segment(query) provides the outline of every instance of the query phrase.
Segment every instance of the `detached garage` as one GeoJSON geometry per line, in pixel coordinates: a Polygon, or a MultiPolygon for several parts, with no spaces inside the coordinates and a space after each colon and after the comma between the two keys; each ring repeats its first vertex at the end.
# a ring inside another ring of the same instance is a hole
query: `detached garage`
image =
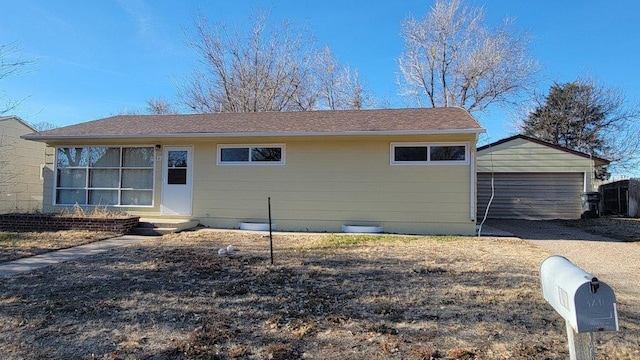
{"type": "Polygon", "coordinates": [[[522,135],[517,135],[477,148],[477,211],[478,221],[482,220],[492,194],[492,177],[493,181],[494,196],[487,217],[494,219],[532,219],[536,220],[553,219],[579,219],[582,213],[581,194],[592,190],[594,168],[609,164],[607,160],[595,157],[522,135]]]}

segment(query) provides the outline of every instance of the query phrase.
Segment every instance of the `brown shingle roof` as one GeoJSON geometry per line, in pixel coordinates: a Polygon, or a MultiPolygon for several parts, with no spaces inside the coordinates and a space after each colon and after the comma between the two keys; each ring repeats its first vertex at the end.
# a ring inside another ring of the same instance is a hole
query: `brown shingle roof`
{"type": "Polygon", "coordinates": [[[422,133],[426,134],[463,132],[476,133],[485,131],[465,109],[453,108],[442,108],[326,111],[287,112],[231,113],[172,115],[121,115],[73,125],[25,136],[29,140],[43,140],[65,139],[174,137],[253,136],[317,135],[396,133],[401,134],[422,133]]]}

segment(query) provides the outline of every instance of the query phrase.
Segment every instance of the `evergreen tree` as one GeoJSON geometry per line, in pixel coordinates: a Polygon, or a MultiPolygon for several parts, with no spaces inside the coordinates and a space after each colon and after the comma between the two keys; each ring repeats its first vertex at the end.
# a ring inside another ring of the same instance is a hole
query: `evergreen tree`
{"type": "Polygon", "coordinates": [[[594,89],[591,84],[583,84],[575,81],[570,83],[560,84],[553,84],[543,104],[539,105],[528,117],[523,126],[523,133],[527,135],[558,145],[597,156],[605,156],[609,150],[603,135],[603,128],[607,123],[603,105],[599,104],[595,96],[594,89]]]}
{"type": "MultiPolygon", "coordinates": [[[[620,170],[636,169],[640,160],[640,145],[638,127],[640,112],[636,106],[626,106],[624,97],[616,90],[597,84],[591,80],[579,79],[575,81],[561,84],[555,83],[551,86],[548,94],[535,108],[522,123],[521,130],[523,134],[574,150],[610,160],[620,170]]],[[[600,169],[597,174],[600,179],[608,175],[607,169],[600,169]]]]}

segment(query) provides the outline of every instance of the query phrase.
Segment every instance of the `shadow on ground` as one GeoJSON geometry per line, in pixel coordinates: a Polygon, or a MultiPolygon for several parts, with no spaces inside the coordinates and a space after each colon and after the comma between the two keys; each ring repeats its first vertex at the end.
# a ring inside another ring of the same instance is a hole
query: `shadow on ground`
{"type": "Polygon", "coordinates": [[[501,220],[494,219],[487,220],[485,224],[496,229],[513,234],[516,237],[526,240],[569,240],[592,241],[618,242],[622,241],[614,238],[590,233],[575,227],[564,226],[560,222],[554,221],[521,220],[517,219],[503,219],[501,220]]]}

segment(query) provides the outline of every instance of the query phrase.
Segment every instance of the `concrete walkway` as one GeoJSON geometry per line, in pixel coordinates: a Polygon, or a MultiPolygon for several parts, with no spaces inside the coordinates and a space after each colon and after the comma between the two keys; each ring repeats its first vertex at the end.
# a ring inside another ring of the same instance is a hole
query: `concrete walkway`
{"type": "Polygon", "coordinates": [[[125,235],[120,237],[95,242],[87,244],[24,258],[0,264],[0,278],[4,277],[8,277],[58,263],[104,252],[117,247],[137,243],[150,238],[146,236],[125,235]]]}

